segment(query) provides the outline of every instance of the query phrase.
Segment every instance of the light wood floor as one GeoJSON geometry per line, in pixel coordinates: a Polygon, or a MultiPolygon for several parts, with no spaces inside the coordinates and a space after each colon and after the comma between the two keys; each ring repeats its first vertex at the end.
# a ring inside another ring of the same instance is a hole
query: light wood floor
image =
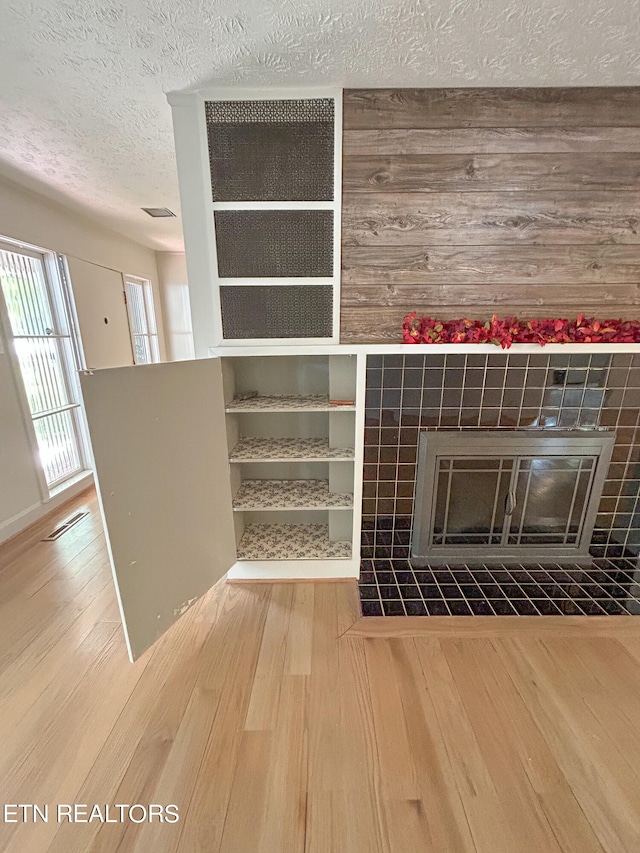
{"type": "Polygon", "coordinates": [[[471,851],[517,853],[556,851],[632,853],[640,852],[640,624],[611,616],[604,624],[567,616],[562,623],[517,619],[507,623],[474,616],[457,623],[434,633],[433,620],[384,624],[358,622],[356,588],[351,583],[218,585],[134,666],[127,661],[94,498],[89,493],[59,515],[86,505],[92,514],[54,544],[37,541],[52,520],[0,549],[0,803],[178,804],[181,821],[170,824],[0,824],[0,850],[21,853],[112,851],[208,853],[402,853],[471,851]]]}

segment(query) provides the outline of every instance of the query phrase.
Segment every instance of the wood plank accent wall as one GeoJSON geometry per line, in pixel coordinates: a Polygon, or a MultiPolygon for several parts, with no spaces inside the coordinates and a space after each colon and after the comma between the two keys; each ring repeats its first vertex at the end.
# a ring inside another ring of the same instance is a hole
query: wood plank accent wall
{"type": "Polygon", "coordinates": [[[533,317],[574,315],[580,311],[605,317],[640,317],[640,87],[625,88],[348,90],[344,92],[341,337],[344,342],[399,342],[403,316],[411,310],[445,319],[463,316],[485,318],[494,313],[533,317]]]}

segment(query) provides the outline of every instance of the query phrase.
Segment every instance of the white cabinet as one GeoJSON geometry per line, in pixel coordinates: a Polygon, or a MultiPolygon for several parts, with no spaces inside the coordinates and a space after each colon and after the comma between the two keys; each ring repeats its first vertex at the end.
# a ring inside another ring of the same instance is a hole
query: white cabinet
{"type": "Polygon", "coordinates": [[[228,571],[230,580],[355,578],[358,574],[359,553],[365,357],[346,347],[299,348],[292,354],[254,348],[201,360],[85,372],[81,379],[95,460],[99,493],[116,586],[131,656],[134,660],[164,632],[190,605],[228,571]]]}
{"type": "Polygon", "coordinates": [[[301,92],[269,90],[247,91],[234,89],[169,94],[173,119],[196,356],[206,357],[210,347],[255,344],[266,346],[335,344],[339,343],[342,93],[337,89],[301,92]]]}

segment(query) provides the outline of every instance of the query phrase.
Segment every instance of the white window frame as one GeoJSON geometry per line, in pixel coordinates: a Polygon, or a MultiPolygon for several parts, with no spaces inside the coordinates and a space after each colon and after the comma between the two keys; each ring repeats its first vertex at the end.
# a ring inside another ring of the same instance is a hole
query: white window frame
{"type": "Polygon", "coordinates": [[[124,275],[125,293],[134,363],[139,364],[157,363],[161,361],[160,355],[157,316],[154,302],[153,287],[150,280],[130,275],[124,275]],[[133,289],[139,287],[141,289],[145,331],[136,331],[136,319],[133,313],[133,289]],[[142,338],[146,340],[146,350],[149,355],[149,360],[139,360],[135,338],[142,338]]]}
{"type": "Polygon", "coordinates": [[[76,321],[64,271],[64,258],[46,249],[0,236],[0,250],[37,259],[41,262],[51,309],[59,332],[50,336],[68,341],[70,347],[60,347],[62,373],[70,403],[46,412],[32,414],[28,399],[15,342],[23,336],[13,334],[3,291],[0,286],[0,339],[4,336],[11,370],[23,418],[23,422],[34,460],[42,498],[46,501],[91,471],[91,452],[78,375],[81,365],[78,355],[79,345],[76,321]],[[43,417],[66,411],[70,413],[80,467],[50,482],[47,481],[36,432],[35,422],[43,417]]]}

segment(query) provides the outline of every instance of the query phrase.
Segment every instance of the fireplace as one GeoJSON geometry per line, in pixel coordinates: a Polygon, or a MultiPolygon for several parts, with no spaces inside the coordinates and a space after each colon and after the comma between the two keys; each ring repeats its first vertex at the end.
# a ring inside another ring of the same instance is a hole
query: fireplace
{"type": "Polygon", "coordinates": [[[603,430],[515,430],[510,432],[493,431],[425,432],[420,434],[411,551],[412,560],[419,562],[484,559],[503,561],[536,562],[547,559],[569,560],[575,563],[590,561],[589,549],[599,503],[615,440],[615,432],[603,430]]]}
{"type": "Polygon", "coordinates": [[[470,437],[479,432],[494,432],[505,439],[514,432],[526,433],[532,441],[543,432],[573,432],[585,436],[608,433],[616,438],[595,521],[590,551],[593,558],[634,558],[640,550],[640,355],[604,352],[563,354],[553,353],[448,353],[441,347],[407,353],[368,356],[365,425],[362,558],[410,559],[412,544],[417,541],[413,531],[419,438],[424,434],[454,433],[470,437]]]}
{"type": "Polygon", "coordinates": [[[370,354],[367,360],[363,501],[361,597],[363,615],[459,616],[466,615],[621,615],[640,612],[640,354],[609,352],[600,347],[573,353],[552,351],[456,352],[443,347],[414,347],[402,353],[370,354]],[[424,494],[425,479],[419,461],[432,439],[443,436],[439,454],[447,464],[431,469],[431,490],[424,494]],[[437,476],[443,471],[439,498],[448,522],[432,532],[450,540],[428,541],[432,514],[438,510],[437,476]],[[537,562],[525,552],[545,539],[544,557],[537,562]],[[475,437],[489,432],[489,449],[481,453],[475,437]],[[446,548],[451,556],[431,556],[430,548],[446,548]],[[584,555],[588,545],[592,563],[584,555]],[[425,509],[416,510],[416,498],[425,509]]]}

